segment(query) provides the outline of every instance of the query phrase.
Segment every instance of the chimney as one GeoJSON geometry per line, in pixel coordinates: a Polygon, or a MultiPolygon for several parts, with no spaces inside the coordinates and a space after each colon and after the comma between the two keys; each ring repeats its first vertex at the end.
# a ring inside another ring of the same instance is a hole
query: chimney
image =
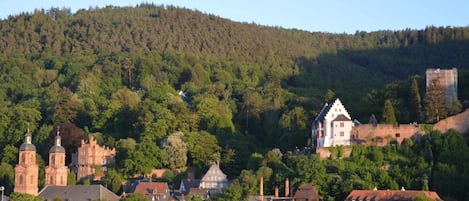
{"type": "Polygon", "coordinates": [[[263,196],[263,177],[261,177],[260,180],[260,195],[263,196]]]}
{"type": "Polygon", "coordinates": [[[260,180],[260,197],[261,201],[264,201],[263,186],[263,177],[261,177],[260,180]]]}
{"type": "Polygon", "coordinates": [[[289,197],[290,196],[289,191],[289,180],[288,177],[285,181],[285,197],[289,197]]]}
{"type": "Polygon", "coordinates": [[[274,195],[276,198],[279,197],[279,190],[277,186],[275,187],[275,191],[274,195]]]}

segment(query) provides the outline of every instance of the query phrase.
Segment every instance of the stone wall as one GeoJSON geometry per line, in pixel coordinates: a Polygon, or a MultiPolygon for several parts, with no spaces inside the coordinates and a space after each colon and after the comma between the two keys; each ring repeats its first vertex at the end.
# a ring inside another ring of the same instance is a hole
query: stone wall
{"type": "Polygon", "coordinates": [[[440,121],[434,125],[434,129],[443,132],[445,132],[450,129],[454,129],[460,133],[467,134],[469,134],[469,109],[467,109],[462,113],[458,114],[447,118],[440,121]]]}
{"type": "Polygon", "coordinates": [[[420,138],[424,132],[418,125],[414,124],[404,124],[397,126],[392,125],[388,124],[379,124],[375,125],[369,124],[361,124],[353,128],[351,132],[351,140],[352,144],[375,144],[379,146],[385,146],[391,142],[395,142],[400,144],[406,139],[411,139],[420,138]]]}

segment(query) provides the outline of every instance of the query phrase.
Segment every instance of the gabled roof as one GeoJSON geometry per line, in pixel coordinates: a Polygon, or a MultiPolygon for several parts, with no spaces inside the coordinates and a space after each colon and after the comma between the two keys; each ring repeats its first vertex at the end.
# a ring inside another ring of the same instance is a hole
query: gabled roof
{"type": "Polygon", "coordinates": [[[311,183],[307,183],[309,184],[304,184],[299,187],[295,193],[293,197],[294,200],[304,200],[315,201],[319,201],[319,197],[318,192],[315,188],[311,183]]]}
{"type": "Polygon", "coordinates": [[[198,188],[200,184],[200,180],[188,179],[184,179],[182,180],[181,181],[180,191],[181,189],[182,191],[181,186],[184,186],[184,191],[181,193],[186,194],[187,194],[191,188],[198,188]]]}
{"type": "Polygon", "coordinates": [[[218,163],[213,163],[210,167],[208,171],[206,173],[202,178],[202,181],[209,180],[210,180],[209,178],[213,176],[217,176],[221,180],[226,179],[226,174],[223,173],[220,168],[218,163]]]}
{"type": "Polygon", "coordinates": [[[430,191],[403,190],[354,190],[347,196],[346,201],[359,200],[372,200],[393,201],[397,200],[404,201],[413,201],[417,195],[423,195],[426,197],[436,201],[443,201],[436,192],[430,191]]]}
{"type": "Polygon", "coordinates": [[[337,116],[333,121],[351,121],[351,119],[342,114],[341,114],[337,116]]]}
{"type": "Polygon", "coordinates": [[[165,197],[161,197],[161,195],[159,200],[170,200],[171,198],[169,192],[168,184],[165,182],[141,182],[137,184],[133,193],[139,193],[151,199],[152,195],[159,195],[166,194],[166,196],[165,197]]]}
{"type": "Polygon", "coordinates": [[[39,192],[39,196],[43,197],[45,201],[50,201],[56,198],[60,198],[64,200],[98,200],[117,201],[121,198],[101,185],[77,185],[73,186],[47,186],[39,192]]]}
{"type": "Polygon", "coordinates": [[[323,120],[329,111],[333,104],[330,104],[326,103],[323,107],[318,115],[315,119],[314,122],[317,122],[323,120]]]}

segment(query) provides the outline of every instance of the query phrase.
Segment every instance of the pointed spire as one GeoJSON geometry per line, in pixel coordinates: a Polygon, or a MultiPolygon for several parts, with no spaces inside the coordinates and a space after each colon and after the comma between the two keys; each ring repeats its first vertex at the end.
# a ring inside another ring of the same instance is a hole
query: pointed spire
{"type": "Polygon", "coordinates": [[[30,133],[29,127],[29,123],[28,122],[27,132],[25,134],[25,142],[23,143],[28,144],[32,144],[32,137],[30,133]]]}
{"type": "Polygon", "coordinates": [[[61,146],[61,142],[60,131],[60,126],[57,126],[57,131],[55,139],[55,146],[61,146]]]}

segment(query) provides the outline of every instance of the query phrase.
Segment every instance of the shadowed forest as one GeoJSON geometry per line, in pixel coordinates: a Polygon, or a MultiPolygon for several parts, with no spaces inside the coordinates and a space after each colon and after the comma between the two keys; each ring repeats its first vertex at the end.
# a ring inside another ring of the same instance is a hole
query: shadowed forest
{"type": "MultiPolygon", "coordinates": [[[[353,189],[399,189],[404,186],[408,189],[421,189],[426,188],[437,192],[446,200],[467,200],[469,174],[466,169],[469,159],[468,142],[465,136],[451,131],[446,134],[428,130],[429,135],[419,142],[408,141],[403,145],[383,147],[354,147],[351,159],[340,159],[341,148],[337,148],[336,158],[325,160],[306,154],[299,156],[293,150],[311,146],[310,124],[325,103],[339,97],[353,118],[366,124],[373,113],[380,120],[386,100],[391,100],[397,122],[404,124],[413,122],[434,123],[420,115],[425,109],[425,68],[458,68],[459,80],[458,100],[463,104],[469,97],[469,43],[469,27],[428,27],[423,30],[375,31],[350,34],[314,33],[298,30],[235,22],[212,15],[177,7],[143,4],[136,7],[118,7],[92,8],[71,13],[68,9],[55,8],[20,14],[0,21],[0,143],[1,151],[0,181],[5,184],[8,194],[12,192],[14,166],[17,162],[18,148],[23,141],[24,132],[29,129],[40,155],[40,168],[47,164],[47,152],[53,141],[58,125],[67,154],[67,164],[71,161],[70,155],[81,144],[79,139],[94,135],[100,144],[118,149],[117,165],[109,170],[110,176],[104,182],[114,192],[123,192],[119,182],[136,175],[142,176],[155,168],[167,168],[184,170],[188,167],[196,167],[202,172],[211,162],[220,161],[222,170],[233,180],[232,186],[218,200],[243,200],[247,196],[259,192],[257,179],[261,176],[265,177],[267,194],[283,182],[285,177],[291,177],[295,186],[305,182],[315,182],[323,200],[342,200],[353,189]]],[[[177,187],[184,174],[166,176],[165,180],[177,187]]],[[[448,115],[460,112],[460,107],[454,111],[449,111],[448,115]]]]}

